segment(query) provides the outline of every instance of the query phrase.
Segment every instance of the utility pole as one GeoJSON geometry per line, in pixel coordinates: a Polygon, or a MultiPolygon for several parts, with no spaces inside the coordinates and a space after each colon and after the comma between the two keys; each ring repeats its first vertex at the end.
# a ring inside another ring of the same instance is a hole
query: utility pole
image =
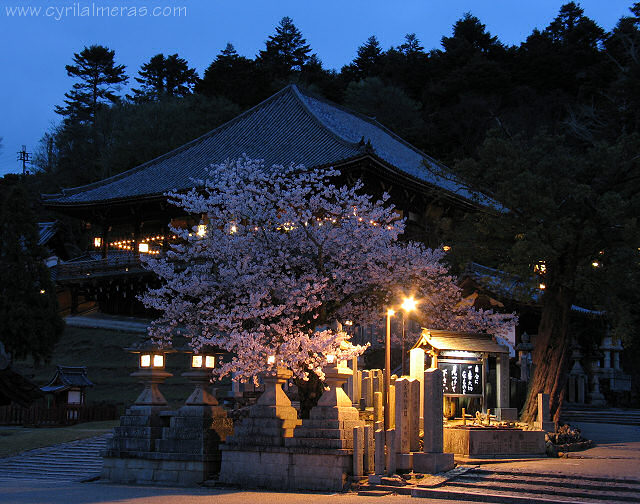
{"type": "Polygon", "coordinates": [[[30,157],[31,153],[26,152],[26,145],[22,145],[22,150],[17,152],[18,156],[17,160],[22,162],[22,172],[23,178],[26,174],[26,163],[31,161],[30,157]]]}

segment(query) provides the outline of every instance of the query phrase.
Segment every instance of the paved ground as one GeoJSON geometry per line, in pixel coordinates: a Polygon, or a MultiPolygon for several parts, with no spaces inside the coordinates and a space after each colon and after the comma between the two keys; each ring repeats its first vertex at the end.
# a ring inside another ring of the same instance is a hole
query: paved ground
{"type": "Polygon", "coordinates": [[[577,423],[573,425],[581,428],[583,436],[589,439],[593,439],[598,445],[593,448],[580,452],[569,453],[569,458],[543,459],[522,462],[482,465],[483,469],[501,469],[531,471],[538,471],[579,476],[640,479],[640,426],[632,426],[589,423],[577,423]]]}
{"type": "MultiPolygon", "coordinates": [[[[315,494],[236,491],[211,488],[182,489],[155,487],[139,487],[108,484],[97,481],[89,483],[55,481],[43,479],[16,479],[0,477],[0,503],[7,504],[206,504],[228,503],[233,504],[292,504],[296,503],[308,504],[325,503],[331,495],[331,502],[338,504],[366,504],[370,502],[380,502],[389,504],[457,502],[453,501],[426,499],[417,500],[407,496],[364,497],[353,494],[315,494]]],[[[516,470],[599,477],[640,479],[640,427],[602,424],[580,424],[584,435],[599,442],[598,446],[586,451],[571,454],[572,458],[552,459],[484,465],[483,468],[516,470]]]]}

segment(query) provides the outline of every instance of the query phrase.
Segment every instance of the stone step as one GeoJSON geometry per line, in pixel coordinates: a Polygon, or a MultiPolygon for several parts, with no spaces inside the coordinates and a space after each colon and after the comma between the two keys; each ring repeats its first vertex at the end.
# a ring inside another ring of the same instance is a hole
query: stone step
{"type": "Polygon", "coordinates": [[[45,480],[49,482],[65,482],[82,481],[99,476],[102,470],[102,458],[100,454],[105,448],[108,435],[103,435],[97,437],[31,450],[12,457],[0,459],[0,477],[5,480],[14,479],[45,480]]]}
{"type": "MultiPolygon", "coordinates": [[[[540,478],[548,478],[556,481],[571,480],[571,481],[576,479],[575,475],[571,475],[556,473],[545,473],[525,471],[489,470],[479,468],[477,469],[473,469],[472,473],[479,474],[506,476],[511,476],[519,478],[527,477],[527,479],[540,478]]],[[[615,483],[630,485],[640,486],[640,479],[624,478],[599,477],[589,476],[580,476],[577,481],[588,482],[603,482],[608,484],[615,483]]]]}
{"type": "Polygon", "coordinates": [[[80,465],[60,462],[54,460],[47,464],[44,464],[40,462],[24,461],[18,461],[11,463],[4,463],[0,464],[0,470],[23,469],[27,469],[32,468],[36,470],[42,470],[43,466],[49,468],[54,467],[61,470],[68,469],[76,469],[80,466],[83,470],[96,469],[100,470],[102,466],[102,461],[93,461],[90,463],[84,463],[80,465]]]}
{"type": "Polygon", "coordinates": [[[358,491],[358,495],[360,496],[381,497],[389,495],[390,495],[394,492],[390,491],[377,489],[362,489],[358,491]]]}
{"type": "MultiPolygon", "coordinates": [[[[449,488],[447,486],[438,488],[413,488],[411,493],[412,497],[421,498],[441,499],[464,502],[488,502],[498,504],[602,504],[602,500],[592,499],[577,499],[574,497],[548,497],[537,494],[521,493],[514,493],[507,491],[496,489],[487,490],[483,489],[463,488],[465,489],[449,488]]],[[[610,500],[611,504],[621,503],[621,501],[610,500]]]]}
{"type": "Polygon", "coordinates": [[[471,489],[480,491],[484,490],[488,491],[492,491],[498,488],[503,491],[515,494],[522,494],[537,495],[547,498],[553,498],[562,497],[578,499],[590,499],[608,502],[640,502],[640,493],[619,492],[614,489],[609,490],[605,489],[584,488],[576,486],[572,488],[561,488],[556,485],[552,486],[543,486],[540,484],[531,484],[528,479],[526,480],[508,482],[503,480],[485,479],[475,478],[465,475],[447,483],[443,488],[453,490],[467,491],[471,489]]]}

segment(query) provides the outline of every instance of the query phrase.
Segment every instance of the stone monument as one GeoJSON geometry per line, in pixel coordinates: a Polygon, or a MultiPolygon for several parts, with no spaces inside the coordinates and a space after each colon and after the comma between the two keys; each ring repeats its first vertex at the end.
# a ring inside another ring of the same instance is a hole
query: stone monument
{"type": "Polygon", "coordinates": [[[424,372],[424,447],[422,453],[413,453],[413,467],[415,472],[432,474],[450,470],[454,467],[454,457],[452,453],[443,453],[443,380],[442,371],[436,368],[431,368],[424,372]]]}

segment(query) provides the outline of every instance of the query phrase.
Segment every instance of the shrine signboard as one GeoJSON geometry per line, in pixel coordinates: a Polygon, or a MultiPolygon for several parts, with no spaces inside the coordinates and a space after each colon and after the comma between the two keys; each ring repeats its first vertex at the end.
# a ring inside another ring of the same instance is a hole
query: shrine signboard
{"type": "Polygon", "coordinates": [[[481,361],[459,361],[439,360],[438,367],[443,372],[443,392],[445,396],[475,396],[482,397],[483,393],[483,378],[482,380],[483,365],[481,361]]]}

